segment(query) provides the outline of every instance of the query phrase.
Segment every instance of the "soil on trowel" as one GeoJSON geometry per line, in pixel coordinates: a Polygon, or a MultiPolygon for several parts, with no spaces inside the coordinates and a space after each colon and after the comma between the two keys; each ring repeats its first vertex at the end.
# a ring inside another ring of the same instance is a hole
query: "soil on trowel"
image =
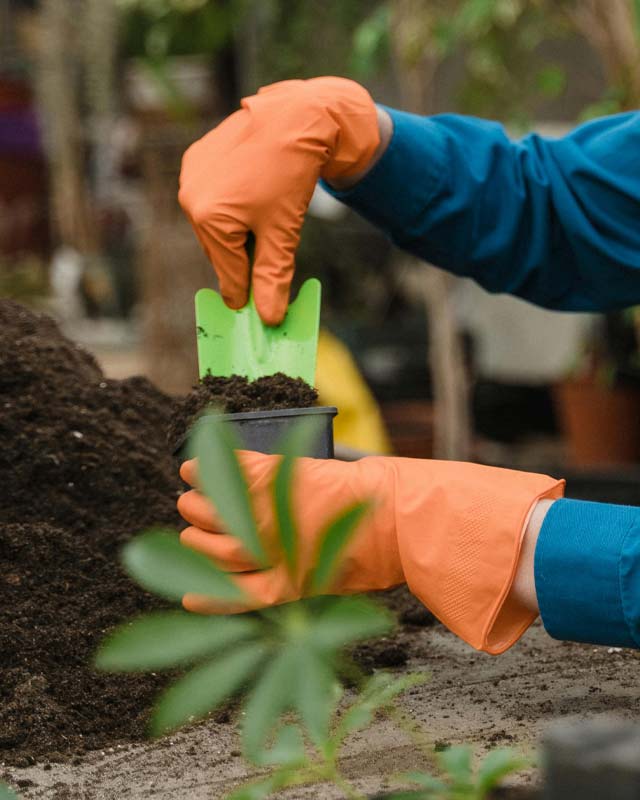
{"type": "Polygon", "coordinates": [[[120,741],[141,739],[144,734],[146,714],[161,683],[155,676],[97,675],[91,668],[92,653],[112,625],[157,604],[156,600],[133,585],[120,569],[118,554],[123,542],[151,525],[177,526],[175,502],[180,486],[165,438],[171,400],[144,379],[107,380],[91,355],[62,335],[53,320],[5,299],[0,304],[0,563],[0,762],[22,766],[42,758],[53,760],[120,741]]]}
{"type": "Polygon", "coordinates": [[[169,446],[173,451],[181,444],[187,432],[200,413],[209,407],[214,407],[225,413],[233,413],[311,407],[317,399],[317,391],[300,378],[292,378],[282,373],[276,373],[250,382],[246,377],[235,375],[228,377],[206,375],[200,383],[196,385],[188,395],[175,403],[168,431],[169,446]]]}

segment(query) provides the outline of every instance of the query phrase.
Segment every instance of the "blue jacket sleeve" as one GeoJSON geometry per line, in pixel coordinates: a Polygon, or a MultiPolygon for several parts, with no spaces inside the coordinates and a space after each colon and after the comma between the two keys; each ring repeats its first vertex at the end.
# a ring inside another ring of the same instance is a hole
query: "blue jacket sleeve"
{"type": "Polygon", "coordinates": [[[554,638],[605,645],[640,648],[640,508],[564,499],[555,501],[548,511],[540,532],[535,553],[535,586],[542,620],[546,630],[554,638]]]}
{"type": "Polygon", "coordinates": [[[422,117],[389,109],[395,130],[385,154],[368,175],[349,192],[330,191],[386,232],[398,246],[457,275],[471,277],[490,292],[507,292],[549,309],[591,311],[618,308],[640,303],[640,112],[621,114],[587,123],[563,138],[549,139],[532,134],[517,143],[509,140],[500,124],[458,115],[422,117]]]}

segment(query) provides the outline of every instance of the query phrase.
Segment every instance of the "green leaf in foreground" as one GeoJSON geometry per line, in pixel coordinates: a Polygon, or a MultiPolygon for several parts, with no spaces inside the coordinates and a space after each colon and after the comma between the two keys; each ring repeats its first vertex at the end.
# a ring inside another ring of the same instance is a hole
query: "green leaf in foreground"
{"type": "Polygon", "coordinates": [[[289,777],[291,773],[288,769],[273,774],[264,779],[240,787],[227,796],[226,800],[264,800],[270,796],[275,792],[287,786],[289,777]]]}
{"type": "Polygon", "coordinates": [[[362,690],[360,695],[344,712],[337,727],[334,740],[337,747],[348,735],[366,727],[371,723],[376,712],[390,706],[398,696],[408,689],[426,682],[429,678],[424,674],[415,673],[395,678],[387,673],[379,673],[369,679],[362,690]]]}
{"type": "Polygon", "coordinates": [[[313,645],[321,649],[336,650],[344,647],[354,642],[383,635],[390,632],[394,625],[393,616],[385,608],[363,597],[340,597],[319,613],[313,623],[313,645]]]}
{"type": "Polygon", "coordinates": [[[196,425],[189,442],[190,456],[198,458],[198,475],[201,489],[214,505],[217,513],[224,522],[227,532],[239,538],[248,552],[262,565],[266,565],[266,556],[260,540],[246,481],[235,452],[241,446],[230,425],[210,417],[196,425]]]}
{"type": "Polygon", "coordinates": [[[498,785],[501,780],[512,773],[517,772],[530,765],[531,761],[509,748],[500,748],[490,752],[482,761],[478,770],[477,785],[482,797],[498,785]]]}
{"type": "Polygon", "coordinates": [[[196,667],[167,689],[161,696],[154,710],[151,722],[151,732],[155,735],[160,735],[171,731],[188,722],[194,721],[203,717],[233,695],[244,684],[252,678],[267,654],[267,650],[264,644],[259,642],[244,643],[220,658],[196,667]]]}
{"type": "Polygon", "coordinates": [[[339,565],[339,558],[346,545],[355,532],[358,525],[370,508],[370,504],[366,502],[360,502],[352,505],[342,512],[330,523],[321,537],[321,542],[315,566],[311,576],[311,592],[320,594],[328,590],[339,565]]]}
{"type": "Polygon", "coordinates": [[[315,440],[319,434],[320,428],[317,418],[310,417],[296,424],[293,428],[278,444],[276,452],[283,454],[283,458],[278,468],[273,486],[274,498],[280,543],[285,555],[289,569],[294,571],[297,557],[297,532],[292,509],[292,496],[294,477],[295,459],[309,452],[315,440]]]}
{"type": "Polygon", "coordinates": [[[328,740],[330,719],[334,710],[338,696],[334,691],[335,680],[334,673],[327,661],[312,650],[306,647],[299,647],[298,652],[298,665],[295,692],[295,706],[312,742],[321,749],[328,740]]]}
{"type": "Polygon", "coordinates": [[[255,763],[260,763],[267,740],[277,723],[281,714],[293,705],[292,689],[296,687],[298,665],[295,647],[285,646],[265,668],[244,705],[245,715],[242,732],[243,746],[246,757],[255,763]]]}
{"type": "Polygon", "coordinates": [[[211,655],[239,642],[259,635],[261,627],[257,619],[244,616],[225,617],[203,616],[180,611],[151,613],[119,627],[102,643],[94,662],[99,669],[107,671],[137,671],[165,669],[183,665],[211,655]]]}
{"type": "Polygon", "coordinates": [[[306,756],[303,737],[300,728],[295,725],[285,725],[277,733],[274,744],[269,750],[265,750],[259,757],[260,765],[286,767],[291,768],[299,766],[305,762],[306,756]]]}
{"type": "Polygon", "coordinates": [[[438,756],[438,761],[442,769],[454,780],[456,784],[469,785],[472,780],[472,751],[470,746],[466,745],[454,745],[440,752],[438,756]]]}
{"type": "Polygon", "coordinates": [[[404,780],[420,786],[420,790],[410,790],[398,791],[390,796],[388,800],[443,800],[455,797],[461,799],[470,797],[468,794],[460,795],[452,795],[449,788],[445,783],[434,777],[427,774],[419,773],[411,773],[399,777],[400,780],[404,780]]]}
{"type": "Polygon", "coordinates": [[[5,784],[0,784],[0,800],[19,800],[18,796],[10,787],[5,784]]]}
{"type": "Polygon", "coordinates": [[[177,534],[160,531],[151,531],[138,536],[126,545],[123,550],[123,561],[128,573],[145,589],[170,600],[179,601],[187,592],[211,596],[217,599],[234,601],[242,598],[243,594],[227,573],[222,572],[205,556],[181,545],[177,534]]]}

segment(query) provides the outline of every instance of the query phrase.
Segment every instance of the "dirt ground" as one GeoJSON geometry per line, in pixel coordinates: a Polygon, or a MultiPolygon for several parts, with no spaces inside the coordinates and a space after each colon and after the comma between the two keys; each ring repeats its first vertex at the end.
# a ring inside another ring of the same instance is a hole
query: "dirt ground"
{"type": "MultiPolygon", "coordinates": [[[[407,665],[398,671],[428,670],[432,680],[405,697],[404,706],[421,725],[430,748],[447,743],[471,742],[479,755],[496,746],[511,746],[530,752],[551,719],[572,714],[588,717],[612,713],[628,718],[640,718],[640,699],[636,690],[640,653],[553,642],[538,624],[509,653],[496,658],[475,652],[440,627],[405,629],[400,636],[410,655],[407,665]]],[[[247,777],[231,724],[210,723],[166,740],[90,754],[72,763],[5,769],[5,777],[21,787],[23,798],[49,798],[53,800],[114,800],[118,798],[168,800],[183,796],[195,800],[223,798],[228,789],[247,777]]],[[[361,790],[372,792],[388,787],[381,776],[428,765],[427,761],[390,722],[380,721],[370,730],[352,739],[344,754],[344,771],[361,790]]],[[[342,796],[330,788],[297,789],[281,796],[293,800],[312,797],[333,800],[342,796]]],[[[518,777],[517,784],[530,784],[537,779],[535,771],[531,770],[518,777]]]]}
{"type": "MultiPolygon", "coordinates": [[[[231,787],[247,778],[232,725],[219,719],[162,741],[140,743],[147,710],[161,682],[152,676],[97,676],[90,667],[91,654],[109,627],[157,603],[131,584],[119,569],[117,553],[121,543],[147,525],[178,525],[174,503],[180,487],[165,436],[172,401],[142,378],[108,379],[89,353],[60,335],[53,322],[8,302],[0,302],[0,384],[2,448],[0,452],[0,665],[0,780],[10,781],[24,798],[63,800],[223,798],[231,787]]],[[[382,720],[350,742],[344,753],[344,771],[364,793],[385,790],[384,776],[427,765],[436,747],[470,741],[479,755],[491,747],[509,745],[531,751],[550,719],[570,714],[588,716],[609,713],[635,718],[640,712],[636,686],[639,653],[552,642],[538,626],[507,654],[498,658],[476,653],[431,620],[425,610],[396,592],[388,600],[404,622],[397,636],[373,647],[360,648],[356,658],[366,667],[430,672],[432,680],[404,697],[405,707],[425,731],[426,743],[420,753],[395,726],[382,720]]],[[[334,790],[316,788],[288,792],[287,800],[341,797],[334,790]]],[[[536,783],[536,773],[531,770],[518,778],[521,788],[536,783]]]]}

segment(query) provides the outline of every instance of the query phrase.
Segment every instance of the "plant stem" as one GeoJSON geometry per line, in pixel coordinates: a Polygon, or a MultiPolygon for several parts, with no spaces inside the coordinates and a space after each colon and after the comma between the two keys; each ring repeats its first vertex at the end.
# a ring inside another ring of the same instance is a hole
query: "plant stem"
{"type": "Polygon", "coordinates": [[[435,765],[433,755],[434,743],[424,733],[418,723],[394,704],[386,709],[385,712],[389,718],[394,722],[396,726],[408,736],[418,749],[422,751],[430,763],[435,765]]]}
{"type": "Polygon", "coordinates": [[[366,796],[362,794],[335,769],[332,779],[332,782],[342,790],[348,800],[366,800],[366,796]]]}

